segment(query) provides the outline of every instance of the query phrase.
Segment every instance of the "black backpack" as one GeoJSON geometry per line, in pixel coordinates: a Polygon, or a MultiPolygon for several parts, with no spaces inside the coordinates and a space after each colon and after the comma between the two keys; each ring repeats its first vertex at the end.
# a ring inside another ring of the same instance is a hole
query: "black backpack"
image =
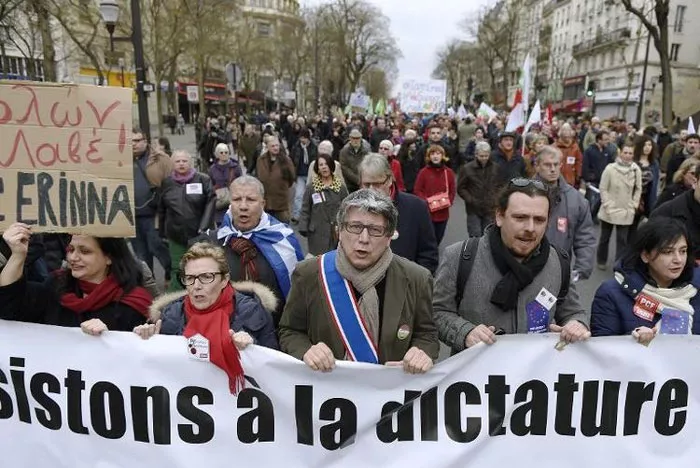
{"type": "MultiPolygon", "coordinates": [[[[455,298],[458,309],[463,297],[464,289],[471,273],[479,244],[480,238],[473,237],[463,241],[459,262],[455,298]]],[[[558,302],[564,299],[568,293],[570,285],[571,271],[570,257],[567,253],[555,247],[560,262],[562,275],[560,291],[557,297],[558,302]]]]}

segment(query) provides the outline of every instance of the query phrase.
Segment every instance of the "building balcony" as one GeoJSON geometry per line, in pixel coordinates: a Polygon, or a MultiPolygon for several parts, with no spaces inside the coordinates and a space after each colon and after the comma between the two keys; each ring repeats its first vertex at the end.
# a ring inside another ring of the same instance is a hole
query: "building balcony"
{"type": "Polygon", "coordinates": [[[631,30],[628,28],[621,28],[607,33],[597,34],[595,38],[575,44],[572,50],[572,54],[574,57],[590,53],[602,48],[622,44],[631,38],[631,30]]]}

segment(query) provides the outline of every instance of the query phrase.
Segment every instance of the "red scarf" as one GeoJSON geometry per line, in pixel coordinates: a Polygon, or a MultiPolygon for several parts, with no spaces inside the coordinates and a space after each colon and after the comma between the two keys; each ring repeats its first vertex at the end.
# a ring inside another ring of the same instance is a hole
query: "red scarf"
{"type": "Polygon", "coordinates": [[[144,287],[135,287],[126,294],[117,282],[114,276],[110,275],[100,283],[94,283],[78,280],[79,289],[84,293],[83,298],[72,292],[63,294],[60,299],[61,305],[77,314],[82,314],[88,312],[94,312],[114,302],[124,304],[132,308],[146,317],[148,317],[148,309],[151,304],[153,299],[150,293],[144,287]]]}
{"type": "Polygon", "coordinates": [[[205,310],[198,310],[192,304],[188,295],[184,302],[187,324],[183,334],[187,338],[199,334],[209,340],[210,361],[226,372],[229,378],[229,387],[232,394],[236,395],[245,385],[244,372],[240,360],[240,355],[230,335],[230,317],[235,314],[234,289],[230,284],[225,287],[216,301],[205,310]]]}

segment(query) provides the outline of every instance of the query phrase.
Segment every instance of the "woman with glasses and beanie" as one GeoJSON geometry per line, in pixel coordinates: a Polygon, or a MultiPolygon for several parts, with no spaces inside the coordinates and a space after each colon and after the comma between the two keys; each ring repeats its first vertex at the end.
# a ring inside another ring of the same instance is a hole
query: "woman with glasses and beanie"
{"type": "Polygon", "coordinates": [[[238,349],[253,343],[274,349],[279,348],[271,313],[278,304],[273,292],[261,284],[252,282],[231,283],[228,264],[223,249],[207,242],[201,242],[193,245],[180,259],[180,280],[186,290],[165,295],[154,301],[149,312],[149,323],[135,327],[133,331],[146,340],[155,334],[180,335],[189,338],[199,334],[208,340],[210,361],[227,372],[232,391],[242,388],[242,373],[236,366],[240,367],[238,349]]]}
{"type": "Polygon", "coordinates": [[[426,152],[426,166],[418,174],[414,188],[415,195],[425,200],[428,204],[438,246],[444,236],[450,212],[450,207],[454,201],[456,191],[455,174],[447,165],[448,160],[444,148],[438,145],[431,145],[426,152]]]}
{"type": "Polygon", "coordinates": [[[615,268],[615,277],[606,281],[598,288],[592,304],[591,329],[593,336],[613,336],[630,335],[641,344],[647,344],[658,334],[700,334],[700,323],[694,317],[694,312],[700,312],[700,296],[697,291],[700,286],[700,268],[694,266],[694,257],[689,249],[688,236],[683,223],[664,217],[651,219],[639,227],[623,259],[615,268]]]}

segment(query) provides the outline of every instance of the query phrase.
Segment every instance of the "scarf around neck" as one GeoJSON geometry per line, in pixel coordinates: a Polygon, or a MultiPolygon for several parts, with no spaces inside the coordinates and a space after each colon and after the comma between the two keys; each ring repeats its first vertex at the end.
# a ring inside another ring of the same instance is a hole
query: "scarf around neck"
{"type": "Polygon", "coordinates": [[[494,289],[491,297],[490,302],[505,311],[509,311],[517,308],[518,296],[521,290],[528,286],[543,269],[548,261],[550,250],[550,245],[547,239],[543,237],[541,243],[533,253],[522,262],[518,262],[502,241],[500,228],[494,226],[488,233],[488,239],[494,263],[503,276],[494,289]]]}
{"type": "Polygon", "coordinates": [[[360,311],[373,342],[378,345],[379,335],[379,298],[376,289],[376,285],[384,278],[393,258],[393,254],[390,248],[387,248],[383,255],[375,264],[364,270],[357,270],[349,261],[341,245],[337,250],[336,263],[336,267],[341,276],[351,283],[356,290],[361,294],[358,303],[360,311]]]}
{"type": "Polygon", "coordinates": [[[194,177],[196,173],[195,169],[191,168],[186,174],[180,174],[174,171],[172,173],[172,177],[175,182],[182,184],[186,184],[191,182],[194,177]]]}
{"type": "Polygon", "coordinates": [[[313,188],[315,192],[321,192],[327,188],[339,194],[341,187],[342,183],[339,177],[334,174],[332,176],[332,182],[329,186],[325,186],[322,179],[319,175],[314,175],[312,181],[313,188]]]}
{"type": "Polygon", "coordinates": [[[152,296],[145,288],[139,287],[135,287],[126,294],[114,277],[111,275],[100,283],[94,283],[78,280],[79,289],[83,292],[83,296],[78,296],[75,292],[71,292],[63,294],[60,299],[61,305],[78,315],[99,310],[111,303],[121,303],[130,307],[146,317],[148,317],[148,309],[152,302],[152,296]]]}
{"type": "Polygon", "coordinates": [[[244,371],[240,361],[240,354],[232,340],[230,333],[231,318],[235,315],[235,290],[229,283],[221,292],[216,301],[205,310],[197,310],[190,301],[189,295],[185,296],[184,307],[187,323],[183,334],[187,339],[198,334],[206,338],[209,342],[209,351],[210,361],[218,367],[225,371],[229,379],[229,388],[231,393],[235,395],[245,387],[244,371]]]}

